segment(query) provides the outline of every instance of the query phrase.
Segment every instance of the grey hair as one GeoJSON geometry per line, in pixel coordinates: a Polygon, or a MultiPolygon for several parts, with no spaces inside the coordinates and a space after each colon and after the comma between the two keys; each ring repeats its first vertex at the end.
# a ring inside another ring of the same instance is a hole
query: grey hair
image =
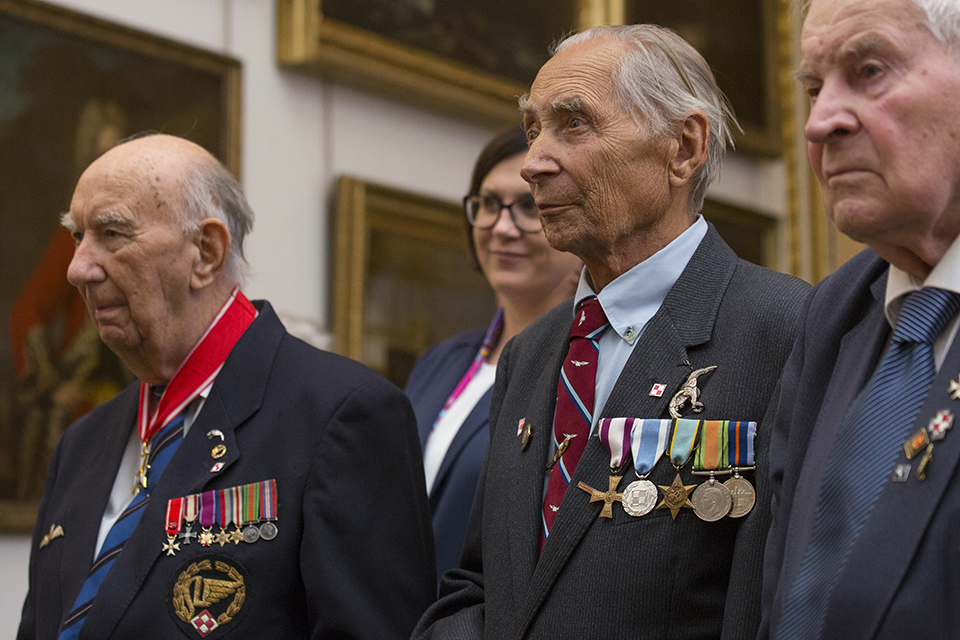
{"type": "Polygon", "coordinates": [[[629,43],[629,50],[621,59],[613,75],[614,93],[623,106],[636,115],[639,126],[646,128],[650,135],[665,139],[674,135],[677,125],[685,121],[691,111],[699,109],[706,115],[709,127],[709,154],[706,162],[693,177],[689,203],[693,212],[701,211],[707,188],[718,176],[727,147],[733,148],[732,127],[739,127],[730,104],[718,86],[709,65],[695,49],[672,30],[654,25],[607,25],[595,27],[565,38],[551,47],[551,56],[567,48],[594,39],[610,38],[629,43]]]}
{"type": "Polygon", "coordinates": [[[180,217],[185,233],[198,232],[202,220],[213,217],[226,223],[231,235],[231,246],[225,269],[226,276],[233,279],[236,284],[244,284],[250,270],[244,255],[243,246],[246,235],[252,230],[254,214],[237,179],[219,162],[214,159],[209,162],[197,163],[186,169],[182,195],[183,207],[180,217]]]}
{"type": "MultiPolygon", "coordinates": [[[[910,0],[923,14],[923,24],[954,56],[960,59],[960,4],[955,0],[910,0]]],[[[805,20],[813,0],[795,0],[795,4],[798,8],[800,17],[805,20]]]]}

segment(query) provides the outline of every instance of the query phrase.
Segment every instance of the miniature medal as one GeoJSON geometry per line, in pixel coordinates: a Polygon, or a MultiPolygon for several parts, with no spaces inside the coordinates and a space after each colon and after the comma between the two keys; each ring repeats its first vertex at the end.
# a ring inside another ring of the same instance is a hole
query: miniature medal
{"type": "Polygon", "coordinates": [[[167,535],[167,540],[162,549],[168,556],[172,556],[181,549],[177,540],[182,524],[182,518],[183,498],[169,499],[166,514],[165,531],[167,535]]]}
{"type": "Polygon", "coordinates": [[[272,522],[268,521],[260,525],[259,532],[259,537],[263,539],[268,541],[274,539],[278,532],[276,525],[272,522]]]}
{"type": "Polygon", "coordinates": [[[258,528],[253,525],[249,525],[244,529],[242,534],[244,542],[249,543],[253,543],[257,541],[260,536],[260,532],[258,528]]]}

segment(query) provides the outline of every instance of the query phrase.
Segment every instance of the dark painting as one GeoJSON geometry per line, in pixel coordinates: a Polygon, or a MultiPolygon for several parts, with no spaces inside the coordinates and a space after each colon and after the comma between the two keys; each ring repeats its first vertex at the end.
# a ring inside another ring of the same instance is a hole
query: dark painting
{"type": "Polygon", "coordinates": [[[528,86],[548,57],[548,48],[551,43],[569,33],[575,25],[577,3],[573,0],[555,0],[549,4],[503,0],[472,2],[468,0],[322,0],[321,7],[324,16],[364,29],[400,43],[469,65],[478,69],[528,86]]]}
{"type": "Polygon", "coordinates": [[[120,390],[133,378],[99,340],[77,291],[66,282],[66,269],[73,252],[73,239],[59,225],[59,215],[68,210],[74,185],[87,165],[119,140],[137,131],[152,130],[188,137],[233,165],[226,101],[229,75],[238,71],[237,63],[201,52],[198,66],[183,62],[190,54],[184,47],[117,27],[118,39],[109,24],[36,3],[0,3],[0,274],[0,495],[0,528],[21,529],[18,506],[28,510],[39,499],[48,460],[65,427],[73,420],[120,390]],[[124,46],[117,41],[138,40],[143,46],[124,46]],[[76,29],[63,28],[71,18],[76,29]]]}

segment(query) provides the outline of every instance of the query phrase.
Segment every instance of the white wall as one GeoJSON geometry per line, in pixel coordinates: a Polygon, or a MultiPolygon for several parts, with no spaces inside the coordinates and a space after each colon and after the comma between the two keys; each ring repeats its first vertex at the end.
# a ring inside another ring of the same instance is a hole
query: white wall
{"type": "MultiPolygon", "coordinates": [[[[280,313],[313,319],[327,328],[329,297],[327,258],[333,190],[337,176],[344,173],[441,198],[458,200],[466,189],[475,158],[493,130],[280,69],[275,62],[275,5],[267,0],[58,0],[57,4],[237,58],[243,63],[242,181],[258,218],[246,249],[253,276],[245,291],[252,297],[268,297],[280,313]]],[[[724,176],[713,192],[715,197],[777,216],[783,214],[783,170],[780,162],[754,162],[734,157],[726,164],[724,176]]],[[[26,587],[26,570],[29,547],[28,537],[0,536],[0,640],[14,638],[26,587]]]]}

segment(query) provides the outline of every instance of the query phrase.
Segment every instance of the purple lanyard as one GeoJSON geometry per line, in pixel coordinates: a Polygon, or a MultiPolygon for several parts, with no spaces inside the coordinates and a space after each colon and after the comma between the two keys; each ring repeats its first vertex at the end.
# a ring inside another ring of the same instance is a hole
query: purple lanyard
{"type": "Polygon", "coordinates": [[[500,307],[497,311],[484,337],[479,350],[469,368],[448,398],[435,421],[431,430],[431,435],[452,405],[474,377],[485,359],[490,353],[499,340],[503,326],[504,309],[500,307]]]}

